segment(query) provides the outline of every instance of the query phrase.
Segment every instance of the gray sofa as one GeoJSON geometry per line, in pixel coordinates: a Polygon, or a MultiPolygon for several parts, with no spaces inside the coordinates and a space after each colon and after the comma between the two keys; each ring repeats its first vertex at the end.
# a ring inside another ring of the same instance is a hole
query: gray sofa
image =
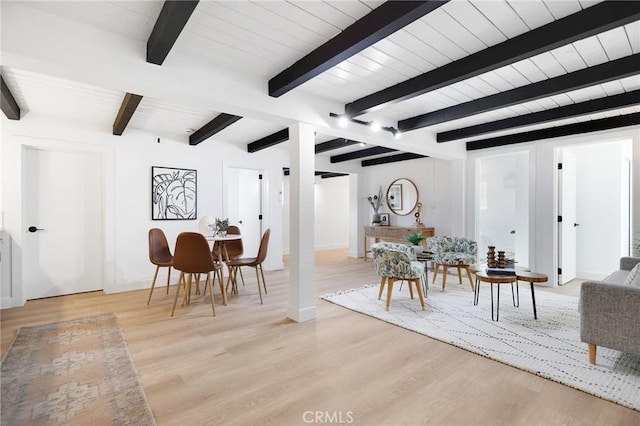
{"type": "Polygon", "coordinates": [[[580,332],[581,340],[588,344],[589,354],[589,363],[596,364],[596,349],[598,345],[624,352],[640,355],[640,284],[640,273],[631,284],[624,285],[625,281],[636,264],[640,263],[640,258],[628,257],[621,257],[620,262],[620,269],[612,273],[601,281],[586,281],[582,283],[580,295],[580,311],[581,315],[580,332]]]}

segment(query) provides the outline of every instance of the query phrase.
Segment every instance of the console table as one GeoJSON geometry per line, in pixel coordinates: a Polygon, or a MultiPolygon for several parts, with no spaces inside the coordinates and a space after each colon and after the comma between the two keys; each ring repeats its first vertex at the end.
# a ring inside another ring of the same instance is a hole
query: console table
{"type": "Polygon", "coordinates": [[[367,261],[367,253],[371,252],[367,243],[367,238],[373,238],[375,243],[381,240],[386,241],[408,243],[405,238],[407,235],[418,232],[425,236],[425,238],[434,236],[434,228],[431,227],[427,228],[422,228],[407,226],[408,227],[386,226],[364,226],[364,261],[367,261]]]}

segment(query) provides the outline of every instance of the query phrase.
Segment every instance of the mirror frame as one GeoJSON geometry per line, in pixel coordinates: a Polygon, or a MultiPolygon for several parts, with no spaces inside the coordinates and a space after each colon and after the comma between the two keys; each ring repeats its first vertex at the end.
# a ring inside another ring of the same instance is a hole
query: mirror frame
{"type": "Polygon", "coordinates": [[[387,206],[391,212],[399,216],[405,216],[411,214],[415,209],[419,201],[419,192],[417,187],[414,182],[407,178],[398,178],[393,181],[389,186],[387,190],[385,199],[387,206]],[[411,184],[415,191],[416,195],[415,201],[413,205],[409,210],[401,209],[394,208],[389,201],[389,197],[394,189],[394,185],[400,184],[400,181],[405,181],[411,184]]]}

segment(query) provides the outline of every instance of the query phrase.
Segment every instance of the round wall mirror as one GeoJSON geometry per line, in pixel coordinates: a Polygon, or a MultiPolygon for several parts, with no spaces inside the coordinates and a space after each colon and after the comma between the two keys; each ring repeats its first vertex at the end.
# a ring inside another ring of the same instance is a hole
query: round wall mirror
{"type": "Polygon", "coordinates": [[[410,214],[416,207],[418,200],[418,191],[416,185],[410,180],[403,177],[392,182],[387,191],[386,200],[389,209],[394,213],[401,216],[410,214]]]}

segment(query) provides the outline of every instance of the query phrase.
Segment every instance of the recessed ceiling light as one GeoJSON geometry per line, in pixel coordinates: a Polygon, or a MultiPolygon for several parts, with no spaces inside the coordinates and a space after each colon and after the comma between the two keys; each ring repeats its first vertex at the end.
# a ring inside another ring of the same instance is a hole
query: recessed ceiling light
{"type": "Polygon", "coordinates": [[[380,131],[381,127],[382,126],[378,123],[374,121],[370,123],[371,129],[375,132],[376,132],[380,131]]]}
{"type": "Polygon", "coordinates": [[[348,119],[345,115],[341,115],[338,119],[338,123],[339,127],[343,127],[343,128],[347,126],[349,120],[348,119]]]}
{"type": "Polygon", "coordinates": [[[186,129],[185,132],[185,133],[189,134],[193,134],[195,131],[194,129],[188,128],[190,129],[186,129]]]}

